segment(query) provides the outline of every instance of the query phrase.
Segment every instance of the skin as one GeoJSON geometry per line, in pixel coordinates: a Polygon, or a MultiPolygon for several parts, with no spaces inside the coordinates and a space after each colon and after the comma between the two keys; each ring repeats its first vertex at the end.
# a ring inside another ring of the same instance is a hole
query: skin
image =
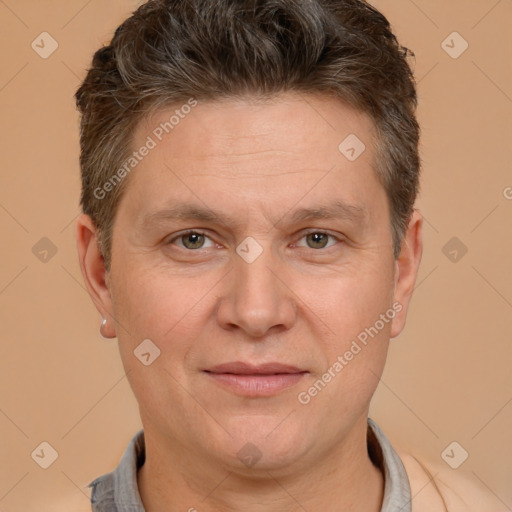
{"type": "MultiPolygon", "coordinates": [[[[410,220],[399,258],[394,260],[388,198],[372,167],[375,130],[370,118],[332,97],[283,93],[266,103],[250,98],[199,103],[131,172],[114,221],[111,269],[107,272],[95,238],[96,228],[85,214],[77,222],[77,242],[81,268],[92,299],[106,321],[104,335],[118,338],[121,357],[138,404],[146,438],[146,461],[138,475],[139,490],[146,510],[251,511],[380,511],[384,478],[368,457],[366,442],[368,407],[384,367],[389,341],[403,329],[422,253],[421,216],[416,210],[410,220]],[[308,371],[295,386],[266,397],[243,397],[218,385],[202,370],[234,360],[259,364],[276,360],[308,371]],[[403,309],[305,406],[298,401],[297,394],[310,388],[349,348],[360,332],[371,326],[397,301],[403,309]],[[144,222],[148,215],[181,201],[220,212],[230,218],[225,222],[187,219],[144,222]],[[354,207],[342,217],[291,221],[296,209],[329,205],[337,200],[354,207]],[[349,134],[356,134],[367,148],[355,161],[349,161],[337,148],[349,134]],[[142,365],[132,351],[148,337],[162,351],[150,366],[142,365]],[[248,237],[256,239],[263,252],[249,264],[235,250],[248,237]],[[236,455],[248,441],[258,448],[262,459],[249,468],[236,455]],[[206,238],[181,236],[187,228],[203,231],[206,238]],[[314,238],[316,232],[332,235],[314,238]]],[[[158,124],[168,119],[175,106],[142,121],[134,134],[133,148],[140,147],[158,124]]]]}

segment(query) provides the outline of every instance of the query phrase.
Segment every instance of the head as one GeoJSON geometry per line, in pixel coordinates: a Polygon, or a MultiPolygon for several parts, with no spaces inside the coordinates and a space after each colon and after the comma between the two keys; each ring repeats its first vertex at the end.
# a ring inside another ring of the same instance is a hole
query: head
{"type": "Polygon", "coordinates": [[[198,0],[156,0],[145,3],[117,29],[111,43],[96,52],[93,64],[76,95],[81,117],[82,216],[77,229],[80,263],[91,297],[108,324],[108,334],[118,336],[120,352],[147,431],[171,444],[189,447],[196,455],[237,463],[236,453],[247,441],[261,448],[263,467],[291,464],[304,455],[325,452],[365,416],[385,363],[388,341],[403,329],[421,254],[421,219],[414,209],[419,177],[419,128],[415,117],[416,93],[406,49],[399,45],[384,16],[361,0],[266,1],[198,0]],[[257,365],[276,361],[300,368],[302,376],[288,388],[263,396],[246,396],[212,379],[212,367],[235,360],[257,365]],[[279,422],[293,410],[293,421],[279,422]]]}

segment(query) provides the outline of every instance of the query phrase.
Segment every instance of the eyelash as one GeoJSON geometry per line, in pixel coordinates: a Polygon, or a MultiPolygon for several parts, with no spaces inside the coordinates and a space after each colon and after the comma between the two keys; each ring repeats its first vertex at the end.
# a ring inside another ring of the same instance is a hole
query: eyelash
{"type": "MultiPolygon", "coordinates": [[[[173,242],[191,234],[196,234],[204,236],[206,238],[211,239],[206,233],[200,230],[195,230],[191,229],[181,233],[176,236],[168,241],[167,245],[171,244],[174,245],[173,242]]],[[[336,240],[338,242],[342,241],[337,237],[328,232],[319,230],[311,230],[304,234],[300,239],[300,240],[311,234],[317,234],[326,235],[332,239],[336,240]]],[[[184,250],[191,253],[200,251],[204,248],[194,249],[190,249],[183,247],[177,246],[184,250]]],[[[316,249],[305,247],[307,249],[317,252],[323,249],[330,249],[333,245],[327,247],[316,249]]]]}

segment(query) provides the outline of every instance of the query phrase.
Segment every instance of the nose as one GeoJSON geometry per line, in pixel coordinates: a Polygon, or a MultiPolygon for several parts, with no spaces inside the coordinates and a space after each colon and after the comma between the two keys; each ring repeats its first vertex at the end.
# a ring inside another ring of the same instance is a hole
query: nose
{"type": "Polygon", "coordinates": [[[271,330],[285,330],[291,328],[295,322],[297,309],[294,295],[290,288],[284,282],[282,269],[278,269],[272,255],[272,251],[267,247],[255,261],[249,263],[240,257],[236,256],[233,269],[228,275],[225,281],[226,288],[219,300],[217,311],[217,319],[222,328],[229,330],[241,329],[248,335],[252,337],[262,337],[271,330]]]}

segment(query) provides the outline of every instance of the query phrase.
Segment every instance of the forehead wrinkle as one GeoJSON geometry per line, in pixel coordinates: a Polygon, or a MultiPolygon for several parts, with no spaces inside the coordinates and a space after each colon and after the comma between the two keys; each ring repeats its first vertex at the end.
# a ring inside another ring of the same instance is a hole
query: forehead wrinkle
{"type": "MultiPolygon", "coordinates": [[[[304,170],[302,169],[277,172],[271,172],[267,174],[259,171],[253,172],[248,171],[244,172],[238,168],[232,171],[224,170],[221,172],[215,172],[215,174],[205,173],[193,173],[188,174],[188,177],[209,177],[214,178],[235,180],[239,178],[248,178],[253,179],[279,177],[286,175],[296,174],[300,174],[313,171],[308,169],[304,170]]],[[[325,172],[322,170],[315,170],[314,168],[313,172],[325,172]]]]}

